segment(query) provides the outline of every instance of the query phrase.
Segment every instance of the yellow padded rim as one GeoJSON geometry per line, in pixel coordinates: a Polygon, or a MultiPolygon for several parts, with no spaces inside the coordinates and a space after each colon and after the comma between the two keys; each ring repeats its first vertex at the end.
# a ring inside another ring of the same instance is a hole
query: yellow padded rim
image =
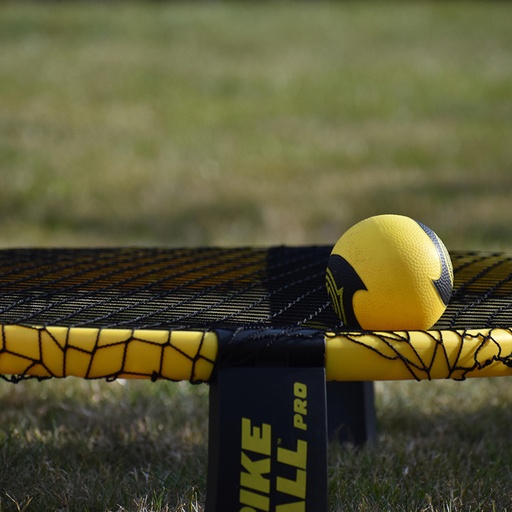
{"type": "MultiPolygon", "coordinates": [[[[218,340],[215,332],[81,328],[1,325],[0,346],[0,374],[24,377],[33,376],[42,378],[72,376],[91,379],[100,378],[136,378],[182,380],[201,382],[210,380],[214,369],[218,350],[218,340]]],[[[326,333],[326,375],[328,381],[419,380],[430,379],[502,376],[512,376],[512,329],[488,329],[386,332],[365,333],[326,333]]]]}

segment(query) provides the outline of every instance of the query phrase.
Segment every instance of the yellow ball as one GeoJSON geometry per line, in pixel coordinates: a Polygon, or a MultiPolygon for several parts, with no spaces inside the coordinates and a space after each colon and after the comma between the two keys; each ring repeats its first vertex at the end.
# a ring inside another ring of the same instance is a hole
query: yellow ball
{"type": "Polygon", "coordinates": [[[328,261],[326,281],[334,310],[348,329],[381,330],[426,330],[432,327],[444,312],[451,297],[453,286],[453,269],[449,254],[441,240],[430,228],[408,217],[397,215],[378,215],[359,222],[343,234],[334,247],[328,261]]]}

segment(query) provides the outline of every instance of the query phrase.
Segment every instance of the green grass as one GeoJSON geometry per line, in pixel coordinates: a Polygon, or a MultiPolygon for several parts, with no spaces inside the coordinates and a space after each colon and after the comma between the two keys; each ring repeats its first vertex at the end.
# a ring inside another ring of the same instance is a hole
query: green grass
{"type": "MultiPolygon", "coordinates": [[[[113,383],[67,379],[47,382],[28,382],[0,387],[2,414],[0,421],[0,510],[133,511],[203,511],[206,485],[207,386],[129,381],[113,383]]],[[[379,444],[358,449],[333,445],[329,454],[329,498],[331,511],[465,511],[512,510],[510,487],[512,460],[509,438],[512,402],[508,379],[453,381],[376,383],[379,444]]]]}
{"type": "Polygon", "coordinates": [[[193,389],[187,384],[161,383],[152,386],[142,382],[104,383],[68,379],[49,383],[29,382],[15,386],[2,386],[0,397],[3,411],[0,430],[0,490],[0,510],[17,510],[16,506],[30,510],[129,510],[194,511],[199,499],[204,498],[206,457],[207,386],[193,389]]]}
{"type": "Polygon", "coordinates": [[[179,4],[61,5],[1,5],[0,27],[2,42],[0,96],[0,144],[2,245],[121,243],[186,245],[217,244],[332,243],[347,226],[372,213],[395,212],[416,216],[437,230],[451,248],[509,247],[511,232],[506,214],[511,188],[511,36],[508,22],[512,7],[504,3],[438,2],[305,3],[281,4],[179,4]]]}
{"type": "MultiPolygon", "coordinates": [[[[407,214],[431,226],[451,249],[512,249],[512,226],[509,216],[512,187],[512,57],[511,4],[504,2],[421,2],[145,3],[0,3],[0,246],[65,245],[237,245],[333,243],[348,226],[368,215],[387,212],[407,214]]],[[[86,382],[71,380],[0,385],[0,511],[34,510],[203,511],[206,477],[207,387],[171,384],[86,382]]],[[[509,487],[512,452],[508,443],[511,405],[508,379],[479,381],[378,383],[379,444],[359,450],[332,447],[329,468],[331,510],[388,511],[443,511],[512,510],[509,487]]]]}
{"type": "Polygon", "coordinates": [[[379,429],[379,444],[361,451],[336,448],[332,450],[330,462],[332,510],[388,511],[473,511],[512,510],[512,499],[507,489],[511,474],[512,454],[509,449],[510,394],[507,379],[489,379],[480,381],[453,382],[449,381],[376,383],[379,429]]]}

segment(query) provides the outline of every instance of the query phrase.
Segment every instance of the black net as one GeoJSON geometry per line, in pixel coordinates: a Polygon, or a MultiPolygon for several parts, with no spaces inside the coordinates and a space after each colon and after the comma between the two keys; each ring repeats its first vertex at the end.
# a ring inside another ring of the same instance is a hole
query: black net
{"type": "Polygon", "coordinates": [[[242,249],[181,249],[9,250],[0,252],[0,323],[9,324],[115,328],[122,327],[142,329],[208,329],[247,326],[293,326],[311,322],[332,326],[338,323],[330,309],[324,285],[325,263],[329,251],[324,248],[242,249]]]}
{"type": "MultiPolygon", "coordinates": [[[[311,326],[333,331],[344,329],[332,310],[325,288],[325,270],[330,247],[279,247],[268,249],[237,248],[229,249],[30,249],[0,251],[0,324],[47,325],[112,328],[123,327],[141,329],[204,329],[250,327],[284,328],[302,326],[311,326]]],[[[512,325],[512,258],[499,253],[455,252],[451,254],[455,275],[454,292],[449,307],[434,328],[465,328],[508,327],[512,325]]]]}
{"type": "MultiPolygon", "coordinates": [[[[325,286],[325,270],[331,247],[313,246],[307,247],[168,249],[141,248],[75,249],[21,249],[0,251],[0,325],[24,326],[41,336],[51,336],[49,326],[69,328],[97,328],[96,339],[91,344],[91,354],[102,348],[101,331],[107,329],[127,329],[131,334],[118,342],[123,351],[121,359],[125,365],[129,349],[138,350],[137,330],[180,331],[257,331],[259,343],[250,343],[251,351],[269,345],[268,339],[283,338],[283,332],[300,341],[300,333],[322,332],[343,333],[344,328],[332,310],[325,286]],[[269,335],[266,343],[261,343],[266,331],[269,335]]],[[[452,252],[455,276],[454,294],[447,309],[433,330],[461,330],[512,327],[512,257],[500,253],[452,252]]],[[[41,376],[66,376],[68,364],[62,342],[56,340],[65,360],[52,369],[41,365],[42,354],[34,348],[34,357],[29,361],[21,360],[19,370],[11,372],[25,375],[28,367],[42,366],[34,374],[41,376]]],[[[172,341],[147,340],[148,347],[156,348],[161,360],[167,349],[185,353],[185,349],[173,345],[172,341]]],[[[141,376],[176,378],[154,369],[133,372],[141,376]]],[[[195,367],[198,360],[213,363],[213,357],[186,353],[195,367]]],[[[133,375],[123,365],[106,376],[113,377],[133,375]]],[[[91,371],[91,362],[84,377],[102,376],[91,371]]],[[[3,343],[0,352],[16,352],[3,343]]],[[[80,348],[85,358],[90,352],[80,348]]],[[[190,380],[202,380],[191,375],[190,380]]]]}

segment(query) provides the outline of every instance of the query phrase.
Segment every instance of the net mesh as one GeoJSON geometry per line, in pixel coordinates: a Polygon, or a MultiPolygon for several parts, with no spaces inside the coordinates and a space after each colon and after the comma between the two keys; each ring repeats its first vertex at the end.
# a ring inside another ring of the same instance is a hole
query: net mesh
{"type": "Polygon", "coordinates": [[[230,328],[249,325],[282,326],[300,325],[314,319],[327,326],[337,322],[328,308],[323,281],[326,251],[320,248],[296,249],[279,248],[275,249],[203,249],[185,250],[137,249],[71,250],[16,250],[0,252],[0,323],[20,324],[59,325],[78,327],[157,329],[162,328],[193,329],[230,328]]]}
{"type": "MultiPolygon", "coordinates": [[[[173,331],[208,332],[221,329],[235,334],[245,330],[255,331],[259,335],[243,339],[251,351],[264,350],[277,336],[282,340],[282,331],[299,342],[315,331],[343,335],[344,327],[333,311],[325,287],[325,268],[331,248],[323,246],[306,247],[166,249],[156,248],[59,249],[16,249],[0,251],[0,323],[3,327],[0,348],[0,358],[9,356],[14,380],[30,374],[40,377],[66,376],[70,356],[90,358],[83,376],[91,378],[129,376],[182,379],[162,370],[164,360],[169,351],[179,353],[190,362],[187,379],[195,382],[203,379],[196,374],[198,360],[214,365],[215,355],[202,355],[202,337],[198,337],[197,345],[177,346],[171,335],[173,331]],[[105,375],[92,371],[95,352],[115,348],[122,352],[119,367],[105,375]],[[156,368],[128,371],[131,358],[144,351],[154,351],[159,362],[156,368]],[[34,340],[28,356],[19,352],[20,341],[11,339],[5,326],[26,326],[27,337],[34,340]],[[91,342],[87,349],[74,347],[69,337],[74,328],[90,328],[91,342]],[[54,352],[60,354],[51,368],[44,364],[42,338],[53,340],[54,352]],[[108,345],[102,334],[111,328],[123,333],[114,345],[108,345]],[[155,340],[150,331],[166,333],[155,340]],[[62,328],[57,336],[55,326],[62,328]]],[[[454,293],[447,309],[432,330],[450,330],[462,338],[469,329],[507,329],[512,326],[512,258],[501,253],[453,252],[451,256],[455,275],[454,293]]],[[[398,355],[386,352],[381,355],[388,359],[398,355]]],[[[415,368],[418,363],[408,360],[409,367],[415,368]]],[[[501,358],[506,364],[509,357],[506,353],[501,358]]]]}

